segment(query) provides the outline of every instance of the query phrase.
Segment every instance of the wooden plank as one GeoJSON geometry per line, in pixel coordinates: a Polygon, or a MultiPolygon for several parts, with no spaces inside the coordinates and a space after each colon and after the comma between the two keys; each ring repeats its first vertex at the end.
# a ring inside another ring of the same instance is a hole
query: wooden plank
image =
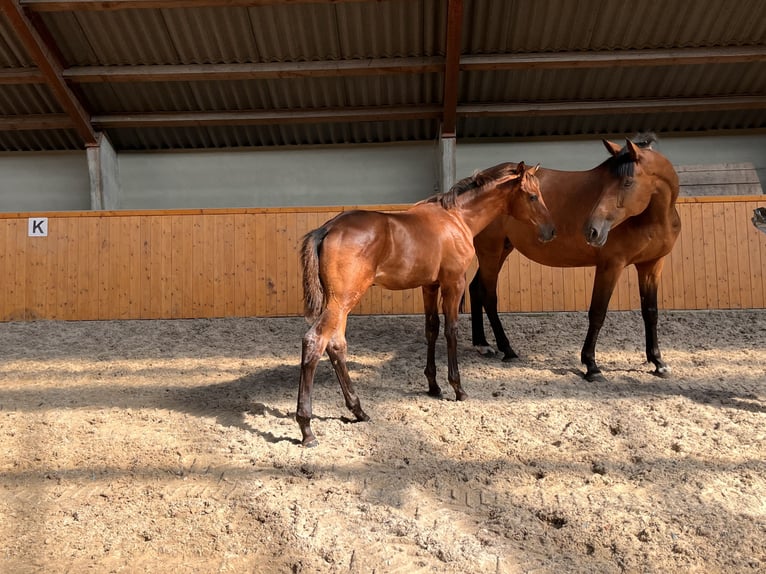
{"type": "Polygon", "coordinates": [[[203,317],[216,317],[215,301],[221,280],[216,273],[216,236],[215,232],[217,220],[222,216],[205,217],[199,216],[201,220],[202,241],[201,250],[203,262],[203,267],[199,276],[198,289],[196,293],[197,303],[203,311],[203,317]]]}
{"type": "Polygon", "coordinates": [[[267,316],[271,315],[269,287],[271,266],[273,263],[271,259],[274,254],[273,251],[267,243],[267,236],[270,232],[267,228],[269,217],[258,217],[254,222],[254,231],[256,282],[254,286],[255,290],[256,314],[260,316],[267,316]]]}
{"type": "Polygon", "coordinates": [[[103,217],[98,219],[98,222],[96,231],[99,244],[98,273],[98,292],[97,296],[98,306],[98,318],[103,320],[116,317],[114,310],[111,306],[112,296],[113,294],[112,289],[111,272],[112,266],[117,264],[116,257],[117,251],[113,248],[111,230],[112,226],[117,224],[117,219],[103,217]]]}
{"type": "Polygon", "coordinates": [[[153,226],[152,241],[159,253],[155,252],[156,260],[158,267],[156,271],[160,276],[160,295],[156,298],[157,302],[155,309],[160,317],[164,318],[172,316],[172,301],[171,296],[172,274],[172,216],[158,216],[154,219],[158,222],[153,226]]]}
{"type": "Polygon", "coordinates": [[[708,300],[707,286],[705,280],[705,275],[703,271],[705,267],[705,245],[701,238],[703,237],[704,231],[702,220],[702,205],[691,204],[682,206],[685,208],[679,210],[680,213],[687,213],[688,223],[684,223],[682,234],[689,234],[694,239],[691,242],[692,251],[691,258],[691,265],[693,273],[694,295],[693,301],[687,301],[688,308],[701,309],[707,308],[708,300]]]}
{"type": "Polygon", "coordinates": [[[725,214],[723,204],[717,203],[712,205],[712,214],[715,242],[715,265],[712,270],[713,276],[717,278],[718,298],[718,304],[721,308],[726,309],[731,308],[730,290],[730,286],[728,278],[729,272],[729,265],[726,247],[726,235],[725,214]]]}
{"type": "MultiPolygon", "coordinates": [[[[765,243],[766,235],[758,230],[752,225],[746,225],[745,228],[747,232],[747,249],[749,260],[750,279],[751,291],[751,304],[753,308],[763,308],[766,304],[766,294],[764,291],[764,278],[765,276],[761,256],[761,245],[765,243]]],[[[746,204],[746,213],[751,216],[753,211],[759,205],[755,202],[746,204]]]]}
{"type": "Polygon", "coordinates": [[[79,307],[78,320],[97,320],[97,308],[98,272],[98,254],[93,245],[97,246],[97,241],[94,232],[98,219],[79,219],[77,238],[77,256],[79,268],[80,282],[78,291],[79,307]]]}
{"type": "Polygon", "coordinates": [[[719,259],[723,261],[723,257],[719,256],[716,241],[716,233],[720,231],[716,229],[715,207],[713,203],[699,206],[702,208],[702,220],[703,224],[702,243],[704,247],[705,255],[705,272],[706,290],[708,305],[712,305],[716,308],[720,308],[719,285],[717,269],[719,259]]]}
{"type": "Polygon", "coordinates": [[[71,218],[67,218],[67,240],[66,245],[67,255],[66,290],[68,291],[65,304],[62,310],[63,317],[67,320],[76,320],[81,316],[80,305],[80,283],[85,279],[81,277],[81,272],[88,264],[81,265],[79,257],[79,244],[80,234],[79,230],[82,220],[71,218]]]}
{"type": "Polygon", "coordinates": [[[725,226],[726,228],[725,240],[728,271],[727,275],[729,283],[729,304],[731,308],[741,308],[742,304],[740,293],[739,256],[736,241],[738,224],[734,205],[728,203],[724,205],[725,226]]]}
{"type": "Polygon", "coordinates": [[[741,308],[752,308],[752,292],[750,280],[751,276],[748,238],[749,230],[754,227],[750,223],[750,217],[752,210],[748,213],[746,203],[731,204],[736,232],[736,234],[730,237],[736,238],[734,246],[738,254],[739,286],[739,300],[741,308]]]}

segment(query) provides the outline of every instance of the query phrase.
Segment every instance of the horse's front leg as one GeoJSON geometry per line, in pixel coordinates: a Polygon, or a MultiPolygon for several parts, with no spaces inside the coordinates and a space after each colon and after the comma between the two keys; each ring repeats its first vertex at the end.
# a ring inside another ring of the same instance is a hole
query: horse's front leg
{"type": "Polygon", "coordinates": [[[468,396],[463,389],[461,385],[457,356],[457,333],[458,327],[457,323],[458,317],[459,305],[465,286],[465,280],[463,275],[460,281],[453,285],[442,285],[443,311],[445,319],[445,336],[447,344],[448,360],[448,380],[455,392],[457,401],[467,400],[468,396]]]}
{"type": "Polygon", "coordinates": [[[661,273],[664,263],[664,257],[653,261],[636,264],[638,276],[642,316],[645,328],[646,350],[646,356],[648,361],[652,362],[655,366],[654,374],[661,377],[670,377],[671,368],[662,360],[658,342],[657,331],[658,312],[657,305],[657,294],[661,273]]]}
{"type": "Polygon", "coordinates": [[[585,341],[581,353],[581,361],[586,367],[585,379],[589,381],[603,380],[604,378],[596,362],[595,351],[597,340],[602,327],[613,291],[622,271],[623,267],[618,265],[614,265],[607,267],[597,267],[594,283],[591,302],[588,315],[589,325],[585,341]]]}
{"type": "Polygon", "coordinates": [[[425,319],[425,331],[427,342],[427,358],[424,373],[427,379],[429,387],[428,395],[439,398],[442,396],[442,392],[436,380],[435,349],[436,341],[438,337],[440,325],[440,321],[438,313],[438,294],[439,288],[437,284],[436,286],[423,286],[422,289],[424,305],[425,319]]]}

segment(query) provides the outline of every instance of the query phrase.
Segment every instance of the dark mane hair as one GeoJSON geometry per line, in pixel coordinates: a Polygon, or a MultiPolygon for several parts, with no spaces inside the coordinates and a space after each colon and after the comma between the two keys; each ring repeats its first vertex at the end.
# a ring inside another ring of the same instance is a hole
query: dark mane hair
{"type": "MultiPolygon", "coordinates": [[[[633,177],[635,164],[630,155],[625,145],[618,154],[609,158],[605,162],[614,176],[619,178],[628,177],[633,177]]],[[[656,135],[651,132],[641,132],[633,136],[631,140],[637,147],[644,149],[652,149],[652,145],[658,141],[656,135]]]]}
{"type": "Polygon", "coordinates": [[[456,205],[457,198],[468,191],[475,190],[483,187],[510,173],[515,171],[516,164],[512,163],[502,163],[477,172],[456,182],[448,191],[430,196],[418,203],[434,203],[438,202],[446,209],[450,209],[456,205]]]}

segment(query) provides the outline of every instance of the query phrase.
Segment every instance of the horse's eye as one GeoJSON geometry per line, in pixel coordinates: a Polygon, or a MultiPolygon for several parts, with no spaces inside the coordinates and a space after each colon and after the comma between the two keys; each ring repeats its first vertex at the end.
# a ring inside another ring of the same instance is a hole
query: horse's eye
{"type": "Polygon", "coordinates": [[[529,200],[532,202],[534,202],[538,201],[538,196],[534,194],[529,194],[529,200]]]}
{"type": "Polygon", "coordinates": [[[626,190],[627,189],[633,186],[634,182],[635,181],[631,178],[626,178],[623,182],[623,186],[626,190]]]}

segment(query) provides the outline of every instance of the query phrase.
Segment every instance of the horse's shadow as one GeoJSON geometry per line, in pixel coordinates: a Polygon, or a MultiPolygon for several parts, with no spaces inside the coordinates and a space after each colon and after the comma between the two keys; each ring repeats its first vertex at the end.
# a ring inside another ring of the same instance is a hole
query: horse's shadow
{"type": "MultiPolygon", "coordinates": [[[[302,443],[299,439],[293,436],[278,435],[272,430],[263,430],[255,427],[247,422],[248,416],[271,418],[276,421],[295,418],[295,410],[281,409],[271,405],[296,399],[301,366],[284,364],[273,368],[259,369],[231,381],[200,386],[192,388],[180,386],[166,388],[158,406],[187,413],[197,417],[213,416],[218,424],[222,426],[240,429],[259,436],[268,443],[287,442],[298,445],[302,443]]],[[[338,386],[334,374],[331,369],[318,369],[314,385],[338,386]]],[[[359,421],[347,416],[319,416],[314,414],[312,418],[319,421],[336,420],[349,424],[359,421]]],[[[354,369],[354,364],[350,360],[349,367],[354,369]]]]}

